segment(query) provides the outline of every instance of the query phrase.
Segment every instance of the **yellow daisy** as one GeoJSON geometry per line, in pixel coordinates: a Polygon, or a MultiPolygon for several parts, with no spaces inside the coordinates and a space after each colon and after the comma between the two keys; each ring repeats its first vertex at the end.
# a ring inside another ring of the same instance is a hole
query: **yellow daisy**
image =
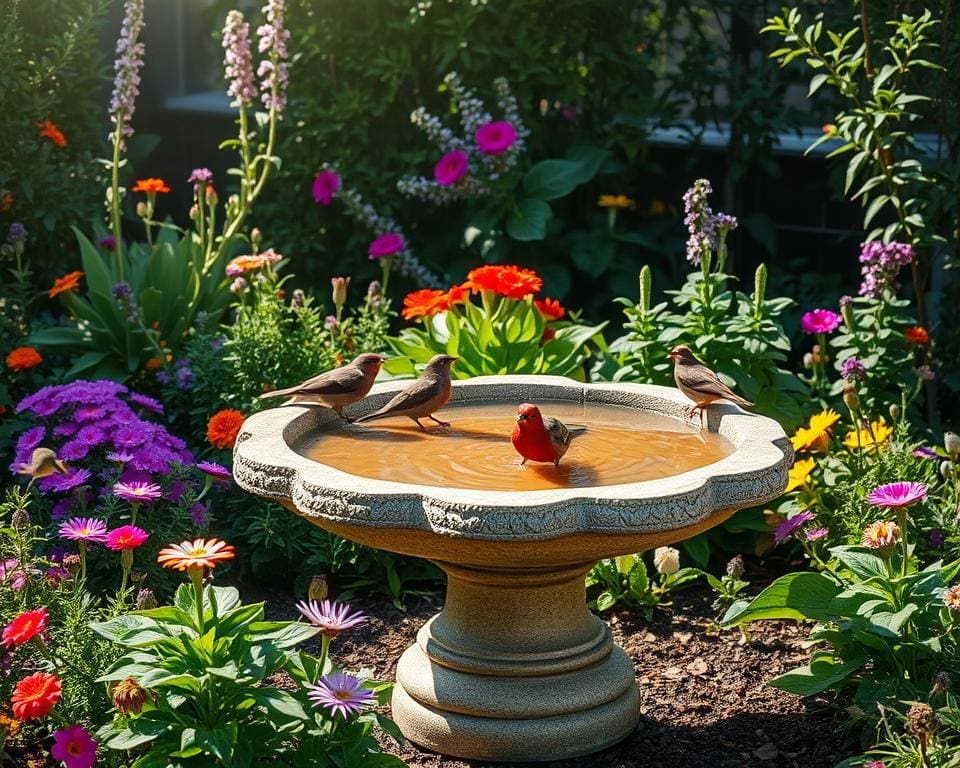
{"type": "Polygon", "coordinates": [[[635,205],[635,201],[625,195],[600,195],[598,201],[598,206],[612,208],[633,208],[635,205]]]}
{"type": "Polygon", "coordinates": [[[814,450],[826,451],[829,447],[829,438],[830,430],[840,418],[840,414],[829,408],[811,416],[808,426],[799,428],[791,440],[792,445],[795,451],[814,450]]]}
{"type": "Polygon", "coordinates": [[[787,487],[784,492],[786,493],[806,485],[812,472],[816,465],[815,459],[802,459],[796,461],[791,469],[789,470],[787,487]]]}
{"type": "Polygon", "coordinates": [[[873,451],[883,446],[894,432],[893,427],[887,425],[882,417],[877,421],[872,422],[869,428],[863,428],[859,430],[859,439],[857,430],[850,430],[844,440],[844,446],[851,450],[856,450],[860,448],[865,451],[873,451]]]}

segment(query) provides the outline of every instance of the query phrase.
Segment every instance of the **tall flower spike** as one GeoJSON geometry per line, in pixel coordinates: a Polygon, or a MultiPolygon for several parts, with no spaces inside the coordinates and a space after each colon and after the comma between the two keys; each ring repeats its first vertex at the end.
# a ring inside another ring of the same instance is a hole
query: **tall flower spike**
{"type": "Polygon", "coordinates": [[[135,109],[136,98],[139,94],[140,75],[144,54],[144,45],[139,39],[144,24],[143,13],[143,0],[127,0],[125,4],[125,14],[117,44],[116,52],[114,89],[110,106],[111,120],[119,129],[121,138],[121,148],[125,147],[125,139],[134,134],[131,122],[135,109]]]}
{"type": "Polygon", "coordinates": [[[287,41],[290,35],[284,24],[285,0],[268,0],[262,10],[267,22],[256,30],[259,38],[258,46],[259,52],[268,56],[260,62],[256,75],[261,78],[262,101],[267,109],[275,108],[277,113],[282,112],[286,104],[286,88],[288,77],[286,60],[288,56],[287,41]]]}
{"type": "Polygon", "coordinates": [[[227,15],[222,35],[222,46],[225,52],[224,57],[225,75],[229,83],[227,91],[227,95],[235,99],[234,105],[249,106],[258,96],[254,78],[249,36],[249,26],[240,10],[231,10],[227,15]]]}

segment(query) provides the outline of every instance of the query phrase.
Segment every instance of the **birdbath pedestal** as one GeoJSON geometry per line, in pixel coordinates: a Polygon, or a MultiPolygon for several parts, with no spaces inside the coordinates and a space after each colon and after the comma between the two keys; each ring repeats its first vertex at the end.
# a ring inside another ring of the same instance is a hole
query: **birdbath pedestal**
{"type": "MultiPolygon", "coordinates": [[[[285,407],[259,413],[246,420],[235,449],[234,471],[238,484],[253,493],[279,501],[295,513],[340,536],[380,549],[430,559],[447,573],[448,583],[444,609],[421,628],[416,641],[400,658],[392,702],[393,717],[406,737],[429,750],[467,758],[504,761],[539,761],[563,759],[600,750],[626,737],[637,726],[639,692],[631,660],[613,641],[609,627],[586,608],[584,576],[598,559],[642,551],[690,537],[723,521],[736,510],[775,498],[783,491],[792,457],[789,440],[776,422],[725,404],[708,408],[706,428],[729,440],[731,451],[725,458],[694,470],[637,483],[508,493],[407,484],[399,471],[395,481],[376,480],[347,473],[300,455],[292,446],[335,416],[325,409],[285,407]]],[[[483,377],[455,383],[450,404],[495,401],[514,409],[517,403],[557,401],[614,405],[662,414],[686,421],[690,402],[674,389],[636,384],[581,384],[564,378],[544,376],[483,377]]],[[[375,386],[371,396],[352,410],[351,415],[371,412],[399,390],[402,381],[375,386]]]]}

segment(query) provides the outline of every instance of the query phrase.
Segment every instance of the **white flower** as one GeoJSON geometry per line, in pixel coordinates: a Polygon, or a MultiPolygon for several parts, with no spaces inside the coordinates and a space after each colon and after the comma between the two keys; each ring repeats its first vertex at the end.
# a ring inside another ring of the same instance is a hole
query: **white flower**
{"type": "Polygon", "coordinates": [[[654,565],[659,574],[666,575],[671,575],[680,569],[679,550],[669,547],[658,547],[654,553],[654,565]]]}

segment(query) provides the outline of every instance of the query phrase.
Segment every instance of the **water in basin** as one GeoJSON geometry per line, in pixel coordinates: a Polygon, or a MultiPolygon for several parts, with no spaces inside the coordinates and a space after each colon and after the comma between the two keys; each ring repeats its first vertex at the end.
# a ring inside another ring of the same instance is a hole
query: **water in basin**
{"type": "Polygon", "coordinates": [[[516,417],[516,404],[501,402],[450,405],[435,415],[451,424],[450,428],[432,424],[425,433],[407,418],[393,418],[360,425],[334,421],[300,440],[293,448],[302,455],[345,472],[369,478],[437,487],[521,492],[548,489],[616,485],[666,477],[711,464],[732,453],[734,447],[722,437],[666,416],[624,407],[549,401],[537,403],[545,415],[556,417],[568,425],[587,425],[587,432],[575,437],[558,470],[551,464],[528,463],[518,468],[520,458],[509,441],[516,417]]]}

